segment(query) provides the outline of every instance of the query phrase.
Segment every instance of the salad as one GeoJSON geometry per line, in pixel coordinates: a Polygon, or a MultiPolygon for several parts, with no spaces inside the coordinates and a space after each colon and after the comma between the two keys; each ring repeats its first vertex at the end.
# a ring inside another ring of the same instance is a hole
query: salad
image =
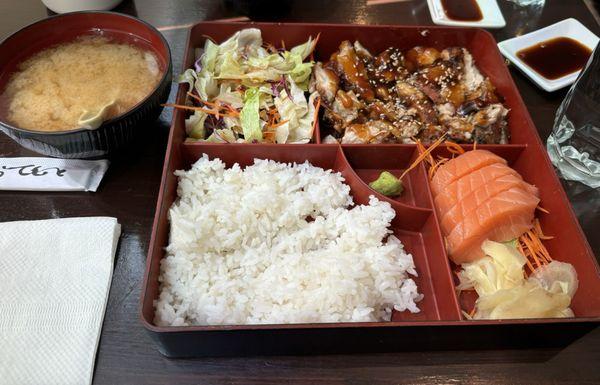
{"type": "Polygon", "coordinates": [[[311,140],[318,115],[319,98],[317,91],[307,96],[309,81],[313,65],[311,58],[319,37],[310,37],[306,43],[287,50],[283,47],[278,49],[263,42],[260,29],[248,28],[238,32],[219,45],[208,38],[193,68],[187,69],[180,77],[180,83],[189,83],[188,97],[185,105],[167,105],[173,107],[194,111],[184,122],[189,141],[267,143],[307,143],[311,140]]]}

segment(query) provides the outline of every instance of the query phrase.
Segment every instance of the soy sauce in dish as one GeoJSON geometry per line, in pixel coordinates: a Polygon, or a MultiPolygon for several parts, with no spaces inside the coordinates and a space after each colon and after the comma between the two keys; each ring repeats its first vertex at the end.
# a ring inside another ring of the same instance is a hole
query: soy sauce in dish
{"type": "Polygon", "coordinates": [[[483,19],[483,15],[477,3],[477,0],[440,0],[445,13],[448,18],[453,20],[460,21],[479,21],[483,19]]]}
{"type": "Polygon", "coordinates": [[[518,58],[546,79],[554,80],[579,70],[586,64],[592,52],[588,47],[571,38],[563,37],[557,37],[520,50],[517,53],[518,58]]]}

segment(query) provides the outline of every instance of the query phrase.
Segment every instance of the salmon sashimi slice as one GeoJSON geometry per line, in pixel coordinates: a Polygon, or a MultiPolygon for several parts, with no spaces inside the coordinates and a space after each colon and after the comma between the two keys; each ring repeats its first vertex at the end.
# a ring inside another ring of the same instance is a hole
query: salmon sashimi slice
{"type": "Polygon", "coordinates": [[[458,202],[441,216],[441,225],[443,230],[446,235],[451,234],[452,230],[465,218],[470,216],[477,209],[488,200],[503,192],[514,188],[519,189],[538,198],[539,193],[537,188],[523,181],[519,175],[507,174],[487,183],[482,184],[482,185],[466,197],[458,202]]]}
{"type": "Polygon", "coordinates": [[[480,188],[484,185],[500,177],[508,175],[512,175],[520,179],[522,178],[516,171],[502,163],[494,163],[483,167],[452,182],[443,188],[435,197],[434,202],[440,216],[440,218],[459,202],[465,199],[469,199],[472,193],[480,188]]]}
{"type": "Polygon", "coordinates": [[[507,164],[506,160],[486,150],[472,150],[452,159],[446,163],[439,167],[432,179],[431,184],[432,191],[435,197],[449,184],[460,178],[481,168],[491,164],[498,163],[507,164]]]}
{"type": "Polygon", "coordinates": [[[502,192],[487,200],[468,216],[459,223],[446,238],[449,256],[456,264],[471,262],[484,256],[480,246],[486,238],[498,242],[504,242],[515,238],[531,228],[536,206],[540,202],[538,197],[520,188],[513,188],[502,192]]]}

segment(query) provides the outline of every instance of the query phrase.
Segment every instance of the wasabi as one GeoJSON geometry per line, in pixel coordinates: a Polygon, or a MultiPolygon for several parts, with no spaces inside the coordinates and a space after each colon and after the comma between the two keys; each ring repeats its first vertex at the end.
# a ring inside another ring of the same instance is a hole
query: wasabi
{"type": "Polygon", "coordinates": [[[402,181],[394,176],[394,175],[387,171],[383,171],[377,179],[369,184],[370,187],[376,191],[386,196],[392,197],[401,195],[403,191],[403,186],[402,181]]]}

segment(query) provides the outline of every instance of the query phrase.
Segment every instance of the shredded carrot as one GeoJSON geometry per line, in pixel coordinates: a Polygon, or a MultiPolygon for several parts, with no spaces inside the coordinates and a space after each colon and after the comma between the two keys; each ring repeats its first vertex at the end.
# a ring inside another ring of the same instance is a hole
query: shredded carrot
{"type": "MultiPolygon", "coordinates": [[[[439,156],[438,155],[437,160],[433,158],[433,156],[429,153],[425,159],[425,160],[430,166],[428,170],[428,174],[430,181],[433,177],[438,168],[450,159],[439,156]]],[[[424,153],[426,150],[424,146],[422,145],[420,141],[416,140],[417,148],[420,153],[424,153]]],[[[437,140],[431,147],[436,147],[440,144],[438,142],[442,140],[445,134],[437,140]]],[[[460,150],[464,151],[461,147],[460,150]]]]}
{"type": "Polygon", "coordinates": [[[266,42],[262,44],[264,45],[263,46],[268,52],[273,53],[277,52],[277,50],[275,46],[268,42],[266,42]]]}
{"type": "Polygon", "coordinates": [[[530,273],[541,266],[549,263],[553,260],[550,255],[542,240],[548,239],[552,239],[552,237],[546,236],[542,231],[539,221],[535,218],[533,228],[529,230],[520,236],[517,244],[519,252],[527,258],[526,262],[529,269],[530,273]]]}
{"type": "Polygon", "coordinates": [[[477,141],[474,141],[473,146],[473,150],[476,150],[477,148],[477,141]]]}
{"type": "Polygon", "coordinates": [[[279,121],[279,122],[267,127],[267,128],[272,129],[280,126],[288,122],[290,120],[281,120],[283,121],[279,121]]]}
{"type": "Polygon", "coordinates": [[[476,307],[474,306],[470,312],[469,315],[469,317],[473,318],[476,312],[476,307]]]}
{"type": "Polygon", "coordinates": [[[536,208],[540,211],[547,214],[550,214],[550,212],[544,208],[538,205],[536,208]]]}
{"type": "Polygon", "coordinates": [[[552,239],[555,237],[545,235],[542,230],[541,227],[539,220],[536,218],[534,222],[534,228],[535,232],[540,239],[545,240],[552,239]]]}
{"type": "Polygon", "coordinates": [[[321,104],[321,99],[318,95],[315,99],[316,99],[316,103],[314,115],[313,119],[312,130],[314,134],[316,127],[318,120],[318,116],[321,104]]]}
{"type": "Polygon", "coordinates": [[[281,45],[284,51],[285,49],[286,51],[286,48],[285,43],[283,39],[281,39],[281,45]]]}
{"type": "Polygon", "coordinates": [[[263,131],[263,137],[264,141],[271,143],[275,143],[276,139],[275,138],[275,131],[263,131]]]}
{"type": "MultiPolygon", "coordinates": [[[[200,103],[219,109],[220,108],[224,108],[229,111],[228,112],[228,113],[236,116],[240,113],[234,108],[227,103],[221,101],[215,98],[215,102],[210,102],[203,100],[196,95],[188,91],[187,95],[188,95],[199,102],[200,103]]],[[[225,114],[217,112],[216,110],[216,115],[222,114],[221,115],[225,116],[225,114]]]]}
{"type": "Polygon", "coordinates": [[[422,151],[419,155],[411,165],[405,170],[404,171],[399,178],[400,180],[409,172],[413,169],[426,158],[430,155],[432,151],[436,148],[443,142],[445,138],[445,134],[444,134],[439,138],[432,144],[423,152],[422,151]]]}
{"type": "Polygon", "coordinates": [[[429,169],[429,178],[432,179],[435,174],[435,173],[439,167],[448,161],[450,160],[446,158],[439,157],[438,161],[434,161],[434,163],[429,169]]]}
{"type": "Polygon", "coordinates": [[[448,140],[447,139],[445,143],[449,152],[454,155],[461,155],[465,153],[465,151],[461,146],[454,142],[448,140]]]}
{"type": "Polygon", "coordinates": [[[311,61],[314,61],[314,52],[316,48],[316,46],[320,38],[321,33],[319,32],[313,42],[309,56],[311,61]]]}
{"type": "Polygon", "coordinates": [[[189,106],[176,104],[166,103],[168,104],[164,104],[161,106],[183,109],[206,112],[204,113],[215,115],[219,115],[226,117],[230,117],[234,118],[238,116],[237,115],[231,114],[227,114],[221,113],[221,114],[217,111],[210,109],[206,109],[201,107],[189,106]]]}

